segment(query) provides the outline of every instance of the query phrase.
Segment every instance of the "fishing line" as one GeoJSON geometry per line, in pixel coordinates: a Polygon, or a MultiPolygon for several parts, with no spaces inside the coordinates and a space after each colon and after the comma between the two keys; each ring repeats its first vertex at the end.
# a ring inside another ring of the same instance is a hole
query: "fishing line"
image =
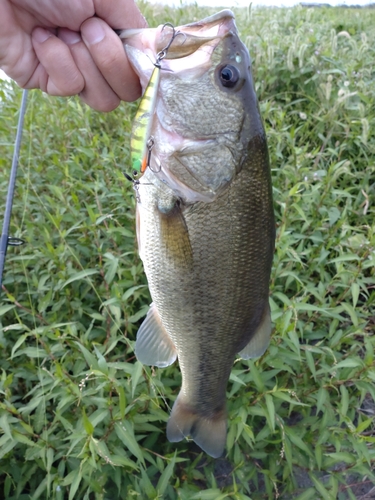
{"type": "Polygon", "coordinates": [[[19,246],[25,243],[25,241],[19,238],[9,237],[9,228],[13,202],[17,171],[19,160],[19,155],[22,137],[24,120],[26,109],[28,93],[28,89],[23,91],[15,143],[8,189],[4,215],[2,233],[0,239],[0,292],[2,287],[2,281],[8,245],[15,246],[19,246]]]}

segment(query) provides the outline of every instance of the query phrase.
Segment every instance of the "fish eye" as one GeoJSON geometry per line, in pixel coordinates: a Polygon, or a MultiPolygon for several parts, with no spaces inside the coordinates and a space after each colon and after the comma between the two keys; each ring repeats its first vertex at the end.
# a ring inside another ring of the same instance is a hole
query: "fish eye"
{"type": "Polygon", "coordinates": [[[231,65],[228,64],[224,66],[219,70],[219,75],[221,83],[224,87],[231,88],[235,86],[239,79],[239,72],[237,68],[231,65]]]}

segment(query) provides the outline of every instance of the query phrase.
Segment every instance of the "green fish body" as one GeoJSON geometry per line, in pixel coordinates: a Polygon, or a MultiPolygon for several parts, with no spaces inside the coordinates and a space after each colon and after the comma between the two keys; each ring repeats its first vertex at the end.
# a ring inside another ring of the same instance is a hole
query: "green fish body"
{"type": "MultiPolygon", "coordinates": [[[[140,255],[143,261],[153,301],[147,316],[137,335],[136,356],[143,364],[165,367],[178,359],[182,375],[182,387],[173,407],[167,427],[167,438],[174,443],[189,435],[205,452],[217,458],[223,453],[226,440],[226,389],[234,359],[238,354],[245,359],[262,355],[268,346],[271,332],[269,301],[269,282],[274,249],[275,233],[270,172],[266,139],[253,86],[248,51],[238,36],[232,12],[226,10],[197,23],[176,28],[186,35],[176,38],[171,58],[166,57],[162,65],[155,113],[151,128],[154,144],[150,166],[140,181],[137,208],[137,233],[140,255]],[[178,57],[179,46],[182,56],[178,57]]],[[[125,40],[128,57],[146,86],[152,72],[149,53],[156,53],[162,44],[159,29],[147,30],[149,45],[145,46],[145,35],[134,35],[125,40]]]]}

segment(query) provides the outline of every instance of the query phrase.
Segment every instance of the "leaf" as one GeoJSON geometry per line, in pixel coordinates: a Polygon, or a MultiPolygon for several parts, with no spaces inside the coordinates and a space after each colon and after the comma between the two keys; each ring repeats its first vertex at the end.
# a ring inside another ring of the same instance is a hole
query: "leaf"
{"type": "MultiPolygon", "coordinates": [[[[111,255],[110,262],[106,265],[107,269],[107,270],[104,278],[107,284],[113,283],[112,282],[118,269],[119,263],[119,259],[111,255]]],[[[108,253],[104,255],[108,258],[108,253]]]]}
{"type": "Polygon", "coordinates": [[[246,386],[246,384],[243,380],[233,373],[233,370],[230,375],[230,381],[238,383],[239,385],[246,386]]]}
{"type": "Polygon", "coordinates": [[[75,342],[75,343],[81,351],[86,361],[90,368],[97,370],[98,370],[98,363],[96,359],[80,342],[76,341],[75,342]]]}
{"type": "Polygon", "coordinates": [[[352,322],[354,326],[358,326],[359,320],[358,322],[358,317],[356,312],[352,305],[346,302],[342,302],[341,307],[342,305],[342,308],[346,310],[346,311],[350,316],[352,322]]]}
{"type": "Polygon", "coordinates": [[[17,441],[13,439],[12,440],[8,439],[6,442],[1,445],[0,450],[0,459],[1,459],[6,455],[17,445],[17,441]]]}
{"type": "Polygon", "coordinates": [[[97,274],[100,272],[96,269],[85,269],[83,270],[78,272],[73,275],[61,285],[61,289],[62,289],[69,284],[75,281],[82,280],[86,278],[95,274],[97,274]]]}
{"type": "Polygon", "coordinates": [[[354,455],[347,452],[338,452],[334,453],[326,453],[325,455],[330,458],[333,459],[334,463],[344,462],[348,464],[356,463],[356,458],[354,455]]]}
{"type": "Polygon", "coordinates": [[[342,415],[345,417],[347,413],[349,405],[349,396],[347,388],[343,385],[340,386],[341,400],[341,406],[340,410],[342,415]]]}
{"type": "Polygon", "coordinates": [[[293,314],[293,310],[290,308],[288,308],[284,313],[280,320],[280,325],[281,333],[284,334],[286,333],[289,328],[291,323],[291,321],[293,314]]]}
{"type": "MultiPolygon", "coordinates": [[[[31,497],[31,500],[36,500],[45,492],[46,495],[47,493],[47,484],[48,476],[41,481],[34,493],[31,497]]],[[[49,475],[49,479],[51,480],[51,478],[49,475]]]]}
{"type": "Polygon", "coordinates": [[[352,302],[353,307],[354,309],[357,305],[359,296],[360,288],[358,284],[359,283],[353,282],[351,286],[352,302]]]}
{"type": "Polygon", "coordinates": [[[147,306],[142,306],[139,311],[133,315],[129,317],[127,321],[130,323],[136,323],[148,313],[149,307],[147,306]]]}
{"type": "Polygon", "coordinates": [[[20,337],[19,337],[12,349],[11,356],[11,358],[12,360],[17,350],[23,343],[29,335],[30,334],[24,334],[20,337]]]}
{"type": "Polygon", "coordinates": [[[365,431],[368,427],[374,423],[374,419],[372,418],[370,418],[365,420],[358,425],[355,432],[359,434],[365,431]]]}
{"type": "Polygon", "coordinates": [[[339,220],[341,216],[341,214],[340,209],[339,211],[337,207],[332,207],[328,209],[329,221],[330,226],[333,226],[337,220],[339,220]]]}
{"type": "Polygon", "coordinates": [[[136,286],[130,287],[123,295],[121,300],[123,301],[121,302],[126,302],[134,293],[135,291],[143,289],[147,289],[145,285],[138,285],[136,286]]]}
{"type": "Polygon", "coordinates": [[[296,434],[291,428],[292,427],[284,426],[285,432],[288,436],[291,442],[301,450],[305,452],[308,456],[312,457],[313,456],[311,451],[304,441],[301,438],[301,437],[296,434]]]}
{"type": "Polygon", "coordinates": [[[120,415],[121,419],[124,419],[125,415],[126,405],[126,399],[125,392],[123,387],[119,385],[117,385],[116,388],[119,398],[119,405],[120,415]]]}
{"type": "Polygon", "coordinates": [[[300,495],[296,497],[295,496],[295,500],[315,500],[316,498],[316,490],[313,488],[308,488],[300,495]]]}
{"type": "Polygon", "coordinates": [[[94,412],[90,415],[90,421],[94,428],[98,426],[104,419],[110,416],[110,413],[109,408],[105,407],[103,408],[99,408],[94,412]]]}
{"type": "Polygon", "coordinates": [[[145,468],[141,467],[141,474],[142,478],[141,483],[143,491],[144,491],[149,499],[153,499],[157,496],[156,491],[151,482],[147,473],[144,469],[145,468]]]}
{"type": "Polygon", "coordinates": [[[191,500],[223,500],[227,498],[228,496],[226,493],[222,494],[221,493],[220,489],[216,488],[209,488],[211,489],[206,489],[199,492],[191,496],[191,500]]]}
{"type": "Polygon", "coordinates": [[[14,439],[18,442],[26,445],[32,447],[40,448],[40,444],[34,442],[23,434],[15,430],[13,433],[13,435],[14,439]]]}
{"type": "Polygon", "coordinates": [[[119,438],[130,452],[144,465],[145,465],[143,454],[141,449],[134,436],[134,432],[132,427],[129,421],[124,420],[122,424],[118,423],[115,424],[115,432],[119,438]]]}
{"type": "Polygon", "coordinates": [[[352,358],[346,358],[338,363],[332,367],[331,371],[336,371],[337,369],[344,368],[353,368],[361,366],[363,366],[363,362],[361,360],[352,358]]]}
{"type": "Polygon", "coordinates": [[[77,469],[71,472],[74,474],[72,474],[73,478],[69,492],[69,500],[74,500],[75,496],[82,478],[82,473],[80,469],[77,469]]]}
{"type": "Polygon", "coordinates": [[[307,349],[306,348],[305,353],[307,364],[310,370],[315,381],[316,381],[316,372],[314,359],[311,352],[307,349]]]}
{"type": "Polygon", "coordinates": [[[272,396],[271,394],[265,394],[265,398],[266,402],[267,410],[268,417],[267,420],[272,432],[275,432],[275,409],[272,396]]]}
{"type": "Polygon", "coordinates": [[[54,451],[50,446],[47,450],[46,456],[47,460],[46,466],[47,472],[50,472],[54,461],[54,451]]]}
{"type": "Polygon", "coordinates": [[[283,391],[282,390],[272,391],[272,396],[274,397],[298,406],[309,406],[309,405],[292,398],[289,393],[291,391],[287,390],[283,391]]]}
{"type": "Polygon", "coordinates": [[[135,470],[139,470],[136,464],[130,459],[121,455],[111,455],[111,464],[120,467],[127,467],[135,470]]]}
{"type": "Polygon", "coordinates": [[[96,355],[98,359],[98,367],[101,372],[106,375],[108,375],[108,368],[106,360],[104,357],[97,348],[95,345],[94,348],[96,355]]]}
{"type": "Polygon", "coordinates": [[[256,365],[256,361],[250,360],[247,362],[249,363],[250,371],[252,378],[259,393],[263,393],[265,389],[264,383],[261,375],[256,365]]]}
{"type": "Polygon", "coordinates": [[[4,498],[10,498],[10,492],[12,484],[11,477],[8,475],[7,475],[4,482],[4,489],[3,494],[4,492],[4,498]]]}
{"type": "Polygon", "coordinates": [[[138,361],[136,361],[133,366],[132,381],[132,398],[134,398],[135,392],[139,381],[142,375],[143,371],[143,365],[138,361]]]}
{"type": "Polygon", "coordinates": [[[329,264],[336,263],[352,261],[357,261],[359,260],[359,256],[355,254],[347,253],[331,260],[329,264]]]}
{"type": "Polygon", "coordinates": [[[335,500],[335,499],[326,489],[321,482],[317,479],[316,479],[314,475],[310,473],[309,475],[316,489],[320,494],[322,496],[323,500],[335,500]]]}
{"type": "Polygon", "coordinates": [[[29,346],[31,347],[26,347],[20,350],[14,354],[13,358],[15,358],[19,356],[24,355],[30,358],[45,358],[48,356],[46,351],[44,349],[37,347],[33,347],[29,346]]]}
{"type": "Polygon", "coordinates": [[[35,432],[40,433],[46,423],[46,402],[44,397],[40,397],[42,398],[36,398],[36,402],[39,404],[36,406],[36,410],[34,414],[33,429],[34,427],[33,432],[35,432]]]}
{"type": "Polygon", "coordinates": [[[176,461],[176,455],[176,451],[173,458],[164,470],[161,475],[157,484],[156,488],[159,494],[159,495],[163,496],[169,483],[171,477],[173,473],[174,468],[176,461]]]}
{"type": "Polygon", "coordinates": [[[90,421],[87,416],[84,407],[82,410],[82,419],[83,425],[85,430],[88,435],[92,435],[94,431],[94,427],[90,421]]]}
{"type": "Polygon", "coordinates": [[[13,304],[7,304],[9,305],[4,305],[0,306],[0,316],[2,316],[11,310],[15,308],[15,305],[13,304]]]}
{"type": "Polygon", "coordinates": [[[5,412],[0,418],[0,428],[8,438],[9,440],[13,441],[13,439],[8,421],[7,415],[5,412]]]}
{"type": "Polygon", "coordinates": [[[321,470],[323,457],[323,452],[321,444],[316,444],[315,446],[315,450],[314,450],[316,462],[318,466],[318,469],[321,470]]]}
{"type": "Polygon", "coordinates": [[[328,394],[325,388],[321,387],[318,392],[317,399],[317,415],[321,410],[324,414],[323,407],[325,402],[328,396],[328,394]]]}

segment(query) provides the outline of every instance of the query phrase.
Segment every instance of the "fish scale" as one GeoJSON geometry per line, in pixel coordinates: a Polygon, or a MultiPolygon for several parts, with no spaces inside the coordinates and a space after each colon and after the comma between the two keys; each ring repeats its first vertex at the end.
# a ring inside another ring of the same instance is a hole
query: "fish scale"
{"type": "MultiPolygon", "coordinates": [[[[246,359],[262,355],[269,343],[271,325],[268,295],[275,236],[271,182],[266,141],[251,77],[249,56],[246,48],[239,40],[231,11],[224,11],[198,23],[177,28],[185,35],[189,47],[195,47],[193,38],[199,30],[196,51],[184,57],[184,63],[196,62],[196,69],[191,65],[188,70],[176,65],[178,50],[174,47],[174,59],[161,75],[152,131],[155,142],[152,154],[160,167],[159,171],[146,169],[138,187],[137,216],[137,233],[143,262],[153,302],[146,318],[137,334],[136,356],[143,363],[164,367],[178,359],[182,375],[182,386],[174,404],[167,428],[167,436],[170,441],[178,441],[190,435],[201,448],[215,458],[223,454],[226,438],[226,389],[234,359],[237,354],[246,359]],[[199,66],[198,60],[202,55],[202,43],[207,57],[199,66]],[[231,88],[227,86],[228,75],[235,80],[231,88]],[[204,29],[210,34],[204,43],[204,29]],[[217,30],[216,38],[212,36],[213,28],[217,30]]],[[[131,37],[126,43],[131,44],[130,61],[139,70],[140,52],[143,42],[131,37]]],[[[150,41],[159,32],[150,30],[150,41]]]]}

